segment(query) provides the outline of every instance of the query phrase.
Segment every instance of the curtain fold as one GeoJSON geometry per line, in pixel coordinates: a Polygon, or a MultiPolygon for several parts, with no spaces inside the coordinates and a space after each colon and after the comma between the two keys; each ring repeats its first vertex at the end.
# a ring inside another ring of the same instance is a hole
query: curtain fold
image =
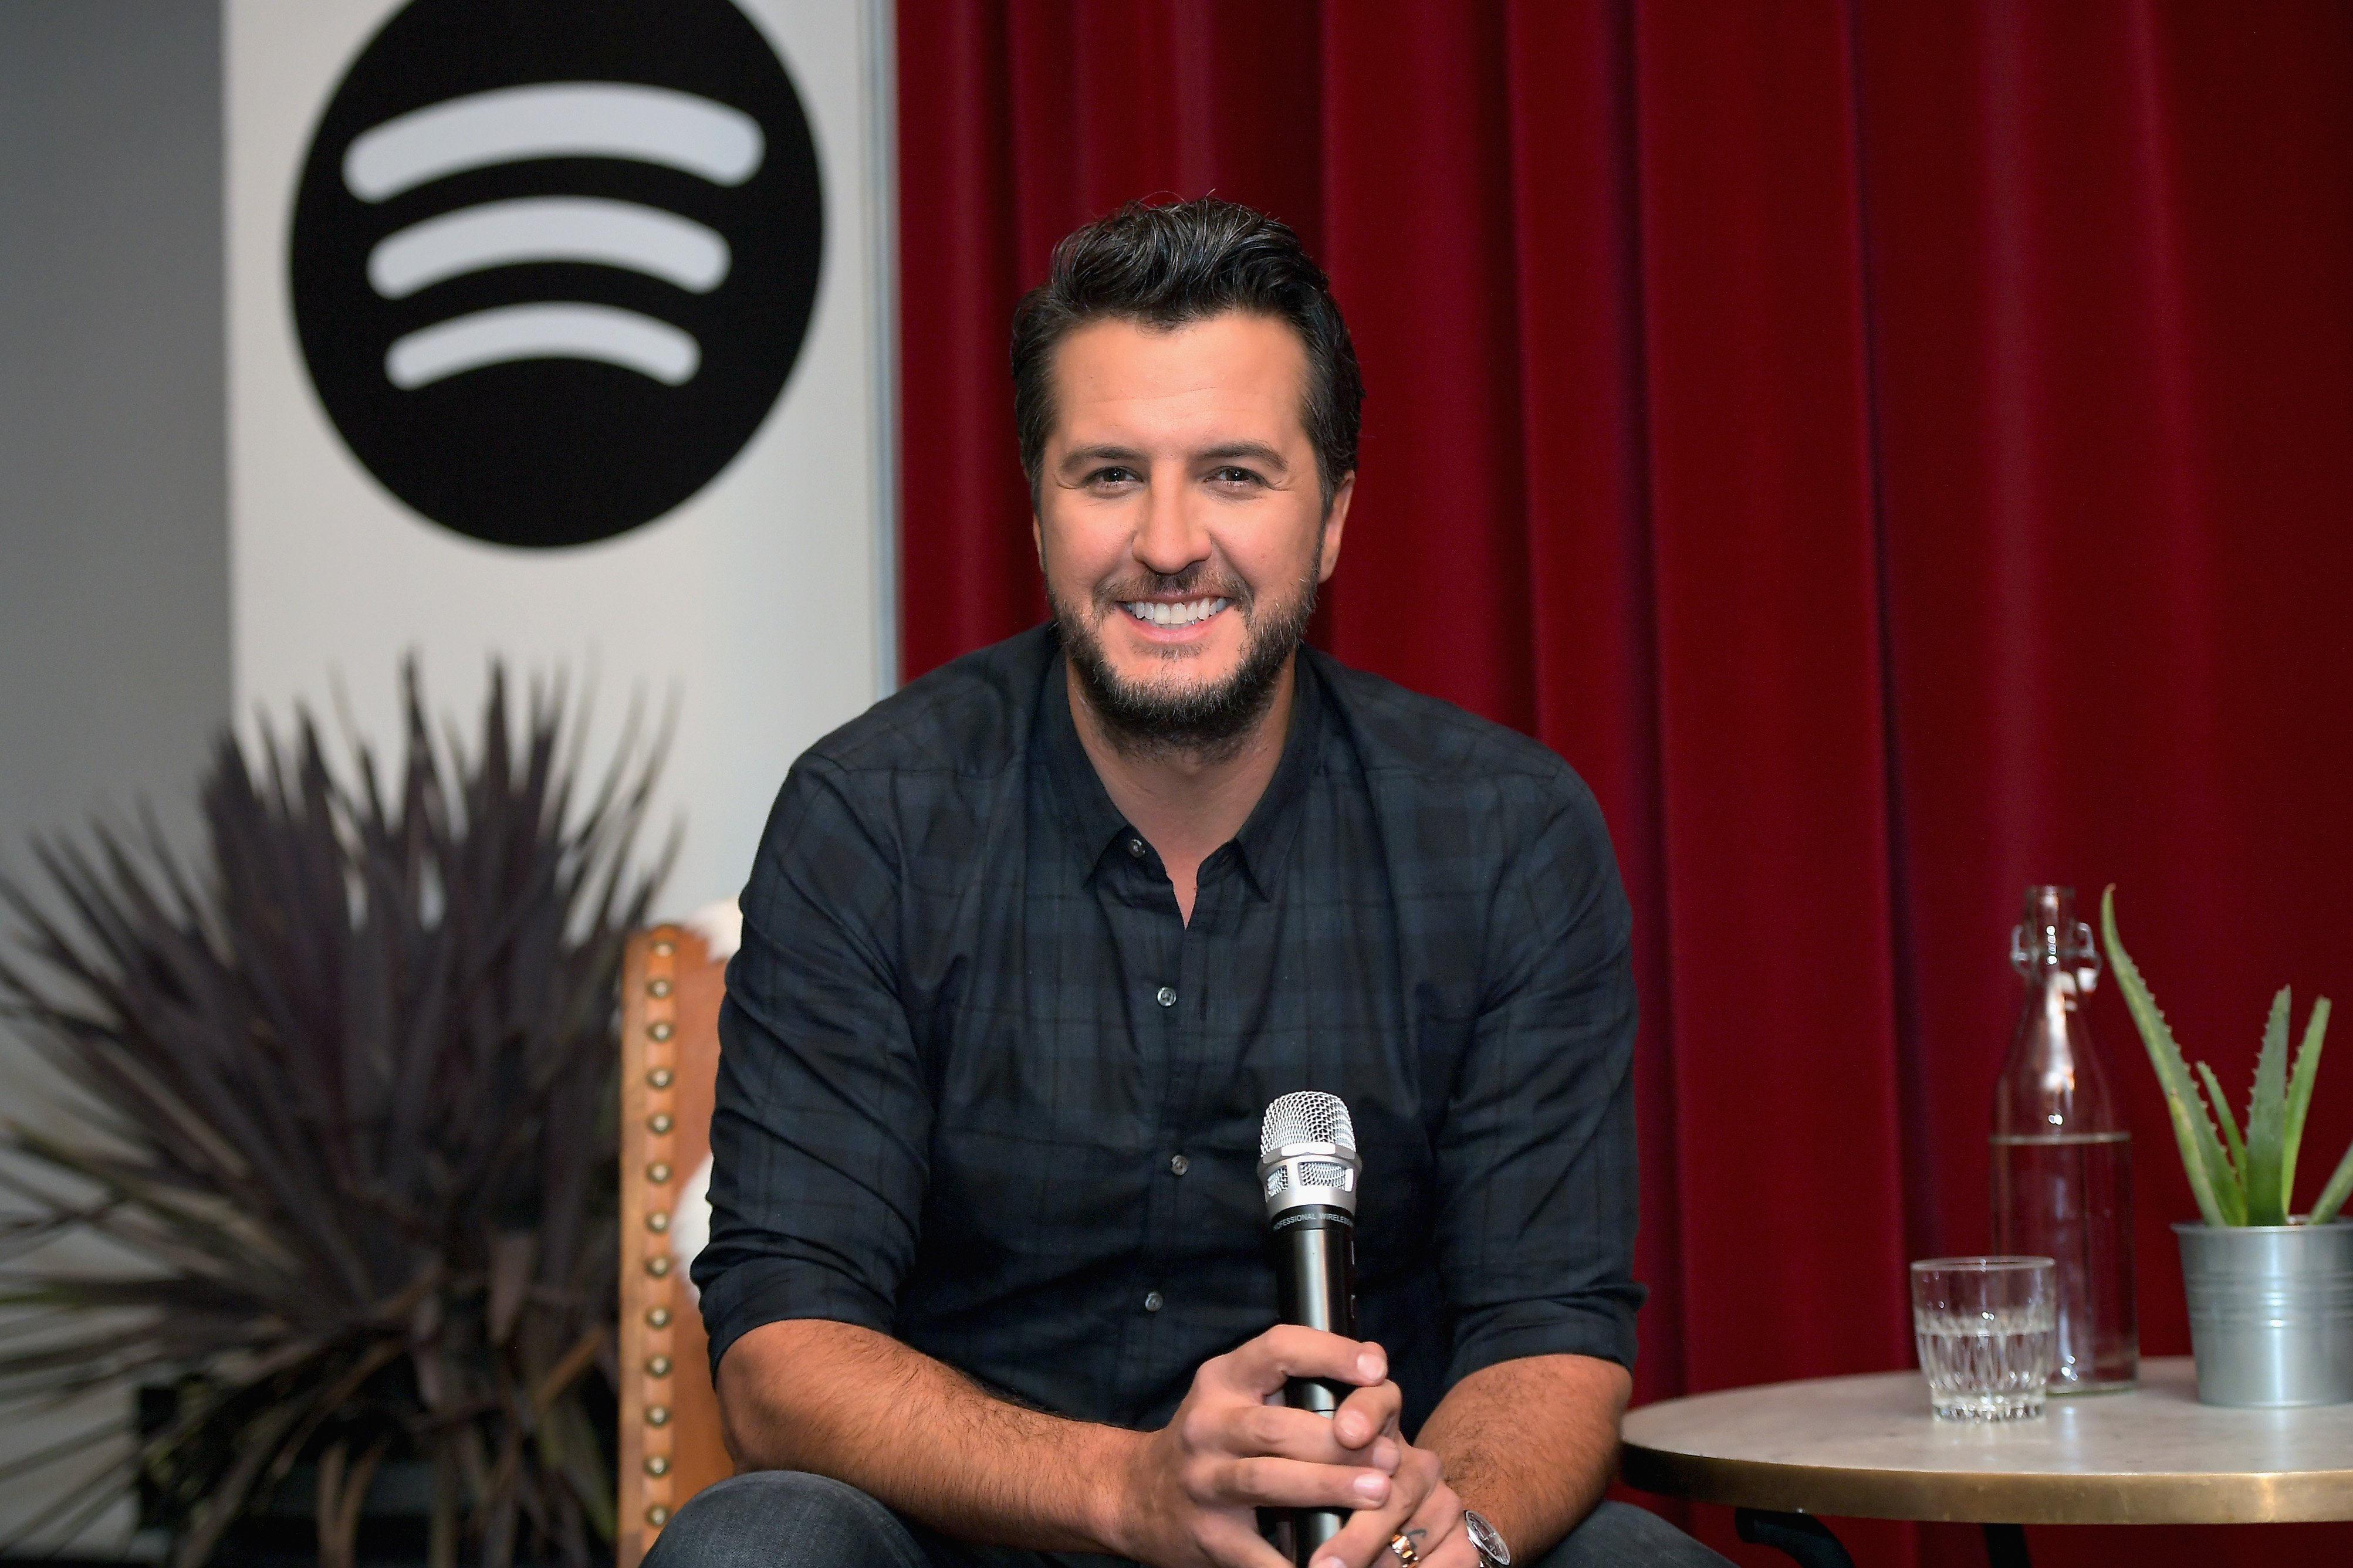
{"type": "MultiPolygon", "coordinates": [[[[2006,942],[2027,882],[2117,883],[2124,927],[2190,1049],[2243,1085],[2272,987],[2348,994],[2353,814],[2346,811],[2353,590],[2353,10],[2320,0],[2261,6],[1859,0],[1716,7],[1616,0],[1265,5],[1236,0],[900,0],[904,668],[912,677],[1043,613],[1010,420],[1007,321],[1060,234],[1132,197],[1218,192],[1291,221],[1333,274],[1370,387],[1348,547],[1311,634],[1342,658],[1537,735],[1577,766],[1605,806],[1637,915],[1646,1308],[1637,1397],[1910,1363],[1905,1259],[1987,1246],[1985,1123],[2019,998],[2006,942]]],[[[2142,1342],[2153,1355],[2188,1350],[2172,1220],[2192,1211],[2151,1075],[2120,1006],[2103,991],[2092,1009],[2136,1131],[2142,1342]]],[[[2037,1531],[2045,1563],[2341,1560],[2353,1531],[2037,1531]]],[[[1842,1526],[1867,1561],[1981,1561],[1972,1531],[1842,1526]]],[[[2353,1135],[2353,1069],[2323,1074],[2306,1164],[2324,1167],[2353,1135]]],[[[1697,1510],[1694,1526],[1736,1555],[1720,1510],[1697,1510]]]]}

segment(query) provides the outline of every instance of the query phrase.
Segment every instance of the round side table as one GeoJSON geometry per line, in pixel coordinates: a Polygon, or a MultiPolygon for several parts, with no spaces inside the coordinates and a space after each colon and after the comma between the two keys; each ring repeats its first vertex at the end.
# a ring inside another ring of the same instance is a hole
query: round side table
{"type": "Polygon", "coordinates": [[[2284,1410],[2232,1409],[2199,1405],[2189,1357],[2145,1359],[2139,1386],[2122,1393],[2052,1399],[2041,1419],[1983,1425],[1936,1421],[1917,1371],[1812,1380],[1729,1390],[1662,1402],[1629,1412],[1624,1423],[1623,1479],[1640,1489],[1736,1507],[1745,1538],[1777,1545],[1804,1563],[1832,1565],[1851,1561],[1814,1514],[1982,1523],[1996,1568],[2026,1562],[2023,1523],[2226,1523],[2353,1520],[2353,1404],[2284,1410]]]}

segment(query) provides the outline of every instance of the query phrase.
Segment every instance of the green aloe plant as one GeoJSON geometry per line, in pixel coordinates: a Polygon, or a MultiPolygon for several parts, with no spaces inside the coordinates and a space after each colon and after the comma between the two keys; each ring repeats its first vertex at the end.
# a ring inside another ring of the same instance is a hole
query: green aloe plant
{"type": "MultiPolygon", "coordinates": [[[[2290,1223],[2290,1205],[2299,1149],[2331,1006],[2326,996],[2316,1000],[2292,1067],[2287,1059],[2292,994],[2284,985],[2272,1001],[2243,1130],[2234,1121],[2217,1077],[2204,1061],[2187,1063],[2161,1011],[2117,935],[2112,885],[2102,900],[2103,938],[2110,963],[2161,1084],[2187,1174],[2205,1224],[2215,1226],[2276,1226],[2290,1223]]],[[[2331,1222],[2353,1191],[2353,1147],[2348,1148],[2314,1203],[2307,1223],[2331,1222]]]]}

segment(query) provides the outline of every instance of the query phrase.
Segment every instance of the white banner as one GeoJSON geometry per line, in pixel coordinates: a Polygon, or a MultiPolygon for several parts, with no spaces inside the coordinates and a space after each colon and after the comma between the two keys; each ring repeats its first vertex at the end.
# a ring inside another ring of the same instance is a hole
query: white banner
{"type": "Polygon", "coordinates": [[[886,691],[894,678],[888,0],[225,0],[232,659],[240,721],[305,700],[332,725],[340,690],[378,753],[397,752],[397,668],[416,650],[434,710],[472,718],[493,654],[520,677],[564,668],[598,690],[594,760],[633,695],[680,704],[657,826],[683,816],[687,840],[664,903],[681,910],[739,889],[776,788],[795,754],[886,691]]]}

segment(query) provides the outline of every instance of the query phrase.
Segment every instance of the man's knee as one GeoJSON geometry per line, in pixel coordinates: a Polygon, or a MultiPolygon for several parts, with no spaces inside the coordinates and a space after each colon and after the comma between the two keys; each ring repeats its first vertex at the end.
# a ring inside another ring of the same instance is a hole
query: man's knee
{"type": "Polygon", "coordinates": [[[1730,1568],[1729,1561],[1647,1510],[1630,1504],[1604,1500],[1574,1531],[1546,1555],[1538,1568],[1730,1568]]]}
{"type": "Polygon", "coordinates": [[[830,1478],[793,1471],[754,1471],[723,1480],[695,1495],[661,1530],[645,1561],[645,1568],[769,1568],[786,1561],[818,1568],[928,1568],[927,1560],[900,1520],[868,1494],[830,1478]]]}

